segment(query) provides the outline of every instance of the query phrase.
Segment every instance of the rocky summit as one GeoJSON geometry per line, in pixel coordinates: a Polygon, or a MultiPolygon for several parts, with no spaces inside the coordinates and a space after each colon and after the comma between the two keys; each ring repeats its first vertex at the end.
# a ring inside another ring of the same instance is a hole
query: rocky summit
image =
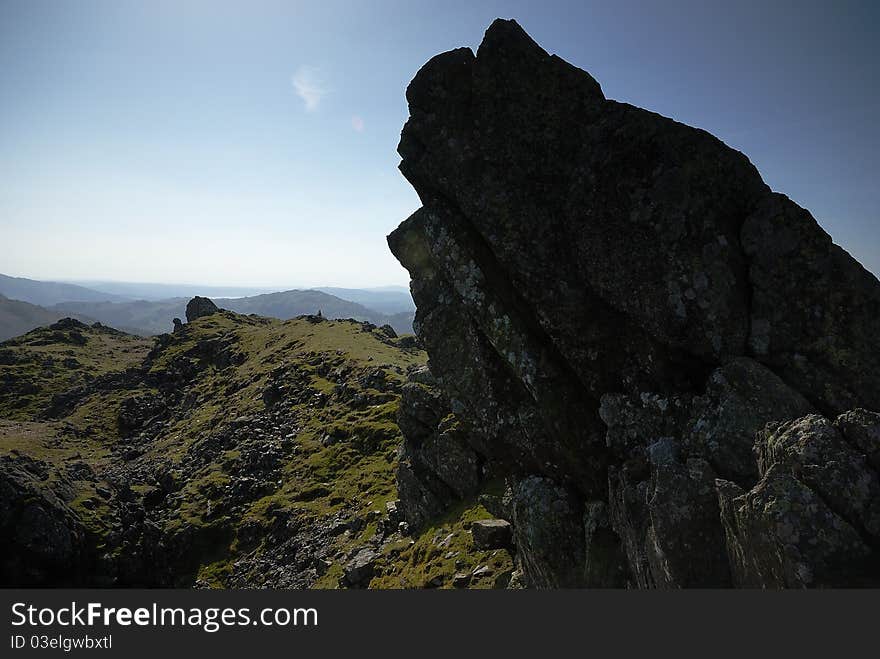
{"type": "Polygon", "coordinates": [[[400,140],[401,169],[423,204],[389,236],[389,247],[411,274],[418,337],[429,355],[430,372],[412,371],[401,395],[400,426],[406,438],[398,468],[400,510],[415,529],[470,497],[481,496],[493,514],[510,523],[519,569],[511,582],[540,587],[768,587],[864,586],[880,584],[880,349],[880,282],[825,234],[809,212],[767,186],[748,159],[710,134],[606,97],[591,75],[540,48],[513,20],[493,22],[476,54],[465,47],[435,56],[417,74],[406,91],[410,114],[400,140]],[[488,483],[502,483],[495,495],[481,495],[488,483]]]}
{"type": "Polygon", "coordinates": [[[467,587],[484,588],[507,583],[513,571],[512,547],[474,543],[469,524],[493,516],[475,499],[411,533],[401,514],[394,484],[402,439],[397,421],[402,388],[424,371],[425,353],[408,337],[366,322],[304,316],[285,321],[224,311],[205,298],[189,306],[211,311],[177,324],[173,332],[148,339],[68,318],[0,344],[0,585],[61,586],[311,587],[452,587],[455,573],[467,574],[467,587]]]}

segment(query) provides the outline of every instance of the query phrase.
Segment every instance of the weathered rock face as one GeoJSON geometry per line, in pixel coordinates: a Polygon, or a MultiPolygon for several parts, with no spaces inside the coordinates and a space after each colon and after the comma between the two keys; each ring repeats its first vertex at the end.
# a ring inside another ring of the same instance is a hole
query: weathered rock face
{"type": "MultiPolygon", "coordinates": [[[[455,488],[443,474],[467,452],[507,476],[514,497],[514,538],[526,578],[536,586],[617,585],[623,582],[642,587],[810,585],[870,580],[880,557],[868,526],[876,489],[859,490],[861,518],[841,505],[789,518],[802,538],[845,528],[811,526],[840,516],[854,531],[853,541],[838,539],[860,567],[848,577],[784,579],[778,569],[755,569],[783,539],[767,537],[771,512],[759,502],[786,491],[794,502],[827,501],[823,489],[845,477],[822,463],[841,457],[827,452],[806,477],[796,450],[775,449],[760,432],[766,424],[787,422],[817,412],[832,418],[854,408],[880,409],[880,282],[833,242],[804,209],[769,189],[746,157],[707,133],[606,98],[592,76],[545,52],[514,22],[498,20],[489,29],[477,53],[464,48],[437,55],[420,70],[406,91],[411,114],[400,139],[401,169],[424,205],[388,237],[393,252],[410,273],[417,309],[415,328],[448,407],[425,416],[426,396],[404,396],[401,418],[422,416],[422,426],[400,424],[407,439],[403,454],[420,456],[400,473],[402,509],[426,515],[475,486],[455,488]],[[454,445],[430,445],[449,409],[465,428],[454,445]]],[[[877,478],[877,429],[860,410],[834,421],[840,451],[848,447],[846,474],[877,478]]],[[[815,574],[830,574],[817,563],[815,574]]]]}
{"type": "MultiPolygon", "coordinates": [[[[216,313],[220,309],[209,298],[198,296],[194,296],[187,304],[185,313],[187,322],[191,322],[199,318],[216,313]]],[[[175,323],[175,330],[177,328],[175,323]]]]}
{"type": "Polygon", "coordinates": [[[834,422],[815,414],[793,421],[769,427],[759,435],[756,447],[762,478],[748,493],[729,481],[718,481],[718,493],[735,584],[745,586],[796,587],[823,586],[876,586],[880,570],[876,554],[880,539],[880,482],[876,468],[870,464],[865,454],[880,447],[876,432],[880,416],[858,410],[841,416],[834,422]],[[869,447],[861,448],[856,438],[872,437],[869,447]]]}
{"type": "MultiPolygon", "coordinates": [[[[14,458],[3,456],[0,460],[0,561],[0,579],[4,584],[39,585],[52,581],[65,585],[76,584],[74,575],[87,563],[86,532],[83,526],[57,493],[41,486],[47,475],[45,465],[29,458],[14,458]]],[[[65,477],[59,476],[55,488],[62,489],[70,486],[65,477]]]]}
{"type": "Polygon", "coordinates": [[[397,481],[401,499],[402,514],[412,528],[419,528],[430,518],[443,512],[449,504],[459,498],[474,494],[478,489],[483,476],[482,461],[467,441],[468,433],[451,413],[448,403],[428,369],[421,368],[410,375],[410,381],[403,386],[398,424],[408,440],[402,447],[397,474],[397,481]]]}

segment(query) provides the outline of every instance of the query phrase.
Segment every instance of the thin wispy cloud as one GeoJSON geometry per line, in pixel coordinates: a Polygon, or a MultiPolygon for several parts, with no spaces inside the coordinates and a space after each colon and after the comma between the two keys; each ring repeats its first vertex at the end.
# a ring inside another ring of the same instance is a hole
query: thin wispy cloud
{"type": "Polygon", "coordinates": [[[293,75],[292,80],[292,84],[296,93],[304,102],[306,111],[315,111],[318,107],[322,99],[328,92],[320,79],[317,69],[310,66],[300,66],[293,75]]]}

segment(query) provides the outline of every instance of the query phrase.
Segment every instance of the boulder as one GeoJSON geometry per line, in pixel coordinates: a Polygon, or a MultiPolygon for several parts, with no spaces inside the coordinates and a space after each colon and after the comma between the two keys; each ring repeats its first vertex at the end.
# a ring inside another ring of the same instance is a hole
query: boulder
{"type": "Polygon", "coordinates": [[[470,584],[471,578],[471,574],[465,573],[456,573],[453,577],[452,583],[453,587],[458,588],[466,588],[470,584]]]}
{"type": "Polygon", "coordinates": [[[880,473],[880,414],[862,409],[856,409],[842,414],[835,420],[834,424],[842,433],[845,438],[854,448],[863,453],[874,470],[880,473]]]}
{"type": "Polygon", "coordinates": [[[373,549],[365,548],[358,551],[350,561],[344,566],[344,578],[348,586],[357,587],[366,587],[373,576],[376,562],[379,556],[373,549]]]}
{"type": "Polygon", "coordinates": [[[471,529],[474,545],[477,549],[484,550],[506,548],[510,547],[512,537],[511,526],[508,521],[500,519],[488,519],[486,520],[478,520],[472,523],[471,529]]]}
{"type": "Polygon", "coordinates": [[[219,311],[218,307],[209,299],[205,297],[195,296],[187,303],[185,314],[188,322],[192,322],[199,318],[211,315],[219,311]]]}

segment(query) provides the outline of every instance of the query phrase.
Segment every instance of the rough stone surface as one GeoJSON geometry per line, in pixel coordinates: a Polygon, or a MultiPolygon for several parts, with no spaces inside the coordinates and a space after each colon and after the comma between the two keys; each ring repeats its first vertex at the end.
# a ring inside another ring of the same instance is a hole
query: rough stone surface
{"type": "Polygon", "coordinates": [[[488,472],[506,477],[511,487],[511,521],[524,582],[536,587],[621,585],[653,587],[856,584],[871,580],[870,563],[880,560],[873,536],[877,503],[878,411],[880,407],[880,283],[821,230],[809,212],[768,188],[748,159],[706,132],[607,98],[593,77],[540,48],[515,22],[498,20],[490,26],[477,52],[462,48],[435,56],[418,72],[407,91],[410,114],[399,143],[401,170],[419,194],[423,206],[388,237],[391,250],[410,273],[417,312],[413,328],[427,351],[437,390],[404,397],[400,423],[406,439],[399,483],[402,509],[421,523],[474,492],[488,472]],[[774,515],[783,515],[803,545],[780,541],[774,515]],[[455,443],[436,442],[451,411],[457,431],[455,443]],[[457,483],[449,471],[469,473],[457,483]]]}
{"type": "Polygon", "coordinates": [[[471,529],[474,545],[479,549],[496,549],[509,547],[511,543],[511,527],[508,521],[500,519],[491,519],[487,520],[478,520],[472,523],[471,529]]]}
{"type": "Polygon", "coordinates": [[[364,587],[368,585],[374,574],[375,563],[378,557],[377,553],[371,549],[365,548],[356,553],[350,562],[344,567],[344,577],[347,585],[357,587],[364,587]]]}
{"type": "Polygon", "coordinates": [[[880,583],[880,564],[877,560],[876,548],[880,542],[880,483],[877,470],[858,446],[849,442],[840,427],[847,427],[850,435],[870,432],[870,415],[850,412],[832,422],[816,414],[765,429],[755,443],[762,480],[748,492],[731,482],[719,480],[717,485],[732,571],[737,585],[770,587],[855,586],[875,586],[880,583]]]}
{"type": "Polygon", "coordinates": [[[549,479],[532,476],[517,482],[513,489],[513,522],[515,542],[522,562],[525,580],[530,586],[540,588],[553,588],[589,585],[584,581],[585,547],[585,537],[583,529],[583,512],[578,498],[549,479]]]}
{"type": "Polygon", "coordinates": [[[187,304],[185,313],[187,322],[191,322],[199,318],[213,314],[220,310],[209,298],[198,296],[194,296],[187,304]]]}
{"type": "Polygon", "coordinates": [[[880,472],[880,414],[862,409],[856,409],[841,415],[836,419],[835,424],[841,431],[846,439],[852,446],[866,455],[869,463],[875,471],[880,472]]]}
{"type": "Polygon", "coordinates": [[[73,583],[73,576],[86,562],[86,530],[64,501],[64,490],[71,490],[67,476],[60,476],[50,489],[45,483],[49,474],[48,466],[29,458],[2,456],[0,460],[0,554],[0,582],[5,584],[36,585],[54,582],[60,585],[73,583]]]}
{"type": "Polygon", "coordinates": [[[464,429],[449,409],[449,404],[426,368],[410,374],[408,383],[403,386],[398,422],[406,440],[401,450],[397,479],[400,501],[400,513],[414,531],[431,518],[442,512],[452,501],[475,493],[482,480],[481,464],[477,454],[467,441],[471,434],[464,429]]]}

